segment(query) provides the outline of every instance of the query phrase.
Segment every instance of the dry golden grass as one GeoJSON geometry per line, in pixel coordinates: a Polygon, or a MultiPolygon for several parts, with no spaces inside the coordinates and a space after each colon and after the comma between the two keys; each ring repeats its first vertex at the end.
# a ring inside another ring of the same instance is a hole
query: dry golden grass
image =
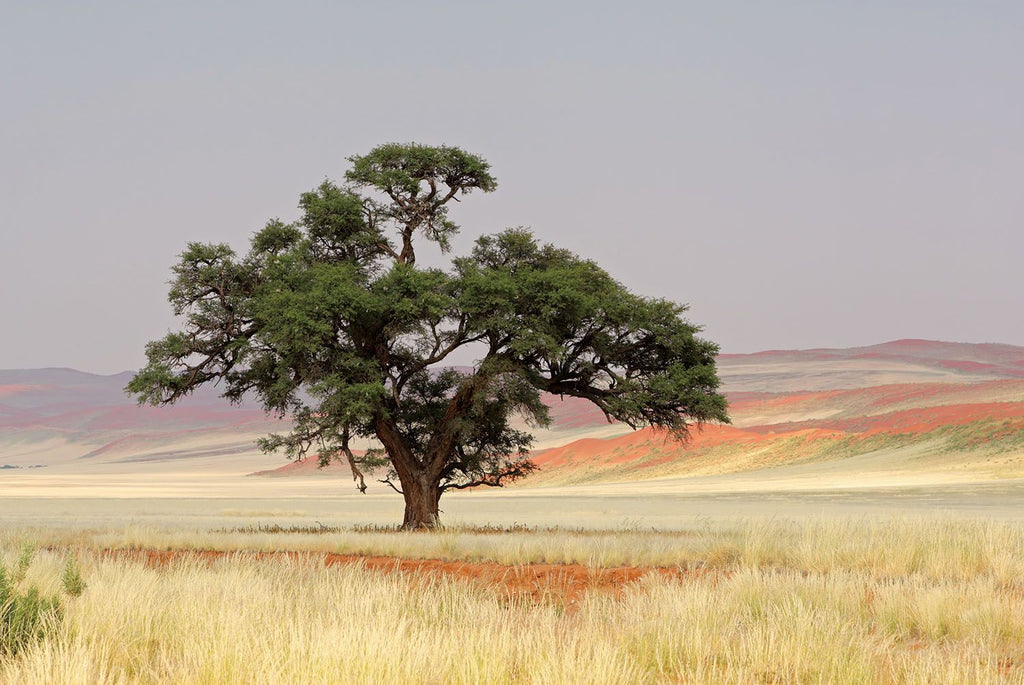
{"type": "MultiPolygon", "coordinates": [[[[99,557],[94,548],[182,542],[167,531],[127,530],[119,540],[109,531],[79,538],[75,546],[88,587],[80,598],[66,600],[65,620],[57,632],[0,667],[0,683],[144,683],[482,682],[589,683],[593,682],[784,683],[1024,683],[1024,532],[1018,524],[925,519],[888,522],[839,521],[798,524],[759,522],[679,533],[519,531],[500,534],[453,530],[429,534],[370,533],[300,534],[183,533],[194,549],[214,543],[224,548],[302,548],[336,551],[340,544],[375,553],[507,561],[583,561],[596,565],[670,564],[706,572],[685,574],[681,580],[651,575],[617,593],[593,592],[570,606],[551,597],[537,601],[508,597],[456,579],[376,573],[357,566],[324,568],[315,555],[298,561],[241,555],[209,562],[187,557],[157,570],[136,562],[99,557]]],[[[40,553],[27,579],[49,590],[59,585],[64,549],[40,553]]],[[[18,553],[17,541],[10,532],[0,544],[8,561],[18,553]]],[[[38,541],[57,544],[62,533],[52,530],[38,541]]]]}
{"type": "Polygon", "coordinates": [[[633,566],[676,566],[684,568],[733,568],[740,566],[813,572],[864,571],[880,577],[918,575],[934,580],[964,581],[984,575],[1009,584],[1024,578],[1024,525],[1017,521],[969,520],[932,516],[891,518],[832,518],[796,522],[760,519],[723,523],[697,523],[690,529],[668,532],[629,527],[608,531],[553,529],[500,529],[446,528],[430,533],[407,533],[376,529],[319,533],[314,525],[309,533],[271,532],[135,526],[86,530],[40,528],[0,529],[0,546],[15,546],[27,538],[42,546],[88,549],[153,549],[253,551],[289,550],[521,564],[526,563],[576,563],[598,567],[633,566]]]}

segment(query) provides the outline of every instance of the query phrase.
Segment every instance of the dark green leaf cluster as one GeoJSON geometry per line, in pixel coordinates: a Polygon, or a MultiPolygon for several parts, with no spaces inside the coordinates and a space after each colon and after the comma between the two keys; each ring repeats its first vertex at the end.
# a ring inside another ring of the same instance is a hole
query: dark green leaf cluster
{"type": "Polygon", "coordinates": [[[528,474],[531,436],[512,421],[517,415],[536,426],[549,422],[541,392],[587,398],[612,418],[634,426],[655,425],[684,436],[690,422],[728,421],[715,370],[716,346],[697,337],[698,328],[684,321],[684,306],[634,295],[595,264],[556,247],[538,244],[526,229],[514,229],[479,239],[470,255],[455,259],[450,270],[420,268],[415,264],[414,237],[419,234],[445,247],[456,226],[447,219],[447,202],[473,190],[492,191],[497,185],[483,159],[452,147],[388,144],[353,159],[345,187],[327,181],[299,199],[300,218],[291,224],[274,219],[255,235],[248,253],[239,257],[226,245],[189,244],[175,268],[170,300],[184,328],[148,345],[148,364],[126,388],[144,403],[171,404],[203,383],[218,382],[229,401],[255,395],[268,411],[292,418],[292,431],[262,440],[264,449],[282,449],[296,459],[312,451],[322,462],[346,459],[363,488],[361,469],[389,467],[388,484],[435,490],[497,484],[528,474]],[[451,354],[465,347],[480,355],[471,371],[443,367],[451,354]],[[348,445],[355,436],[376,440],[382,447],[358,456],[348,445]]]}
{"type": "Polygon", "coordinates": [[[489,173],[489,164],[480,157],[451,146],[434,147],[415,144],[391,143],[379,146],[366,155],[349,157],[352,167],[346,174],[346,179],[356,187],[370,189],[384,197],[383,201],[368,200],[367,204],[369,220],[374,226],[391,220],[398,226],[403,239],[402,256],[407,261],[415,261],[411,249],[411,237],[414,231],[421,229],[427,238],[438,243],[445,253],[450,247],[450,238],[459,227],[448,219],[448,202],[475,189],[490,192],[496,189],[498,181],[489,173]]]}
{"type": "Polygon", "coordinates": [[[526,230],[512,229],[498,235],[479,238],[471,257],[455,260],[461,286],[462,311],[468,316],[468,329],[482,331],[494,358],[504,359],[511,368],[519,369],[534,387],[553,393],[588,398],[610,417],[634,426],[655,425],[684,435],[689,421],[728,421],[725,399],[717,393],[718,380],[715,368],[716,345],[695,336],[699,329],[682,318],[687,307],[664,300],[645,298],[633,294],[594,263],[549,245],[540,246],[526,230]]]}

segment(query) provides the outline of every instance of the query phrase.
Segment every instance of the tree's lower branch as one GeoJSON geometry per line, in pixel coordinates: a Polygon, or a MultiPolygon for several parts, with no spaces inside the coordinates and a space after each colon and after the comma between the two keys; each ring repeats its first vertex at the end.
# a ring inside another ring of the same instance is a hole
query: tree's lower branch
{"type": "Polygon", "coordinates": [[[342,448],[342,451],[346,457],[352,473],[353,479],[357,484],[357,488],[361,494],[365,494],[367,487],[365,483],[364,475],[358,467],[357,462],[354,455],[346,443],[342,448]]]}
{"type": "Polygon", "coordinates": [[[537,466],[531,461],[527,460],[518,463],[496,474],[488,474],[474,480],[464,483],[449,482],[440,486],[441,492],[451,489],[460,490],[482,486],[493,487],[503,487],[506,481],[514,481],[537,470],[537,466]]]}
{"type": "Polygon", "coordinates": [[[441,486],[441,490],[455,489],[456,490],[467,489],[481,486],[498,487],[504,487],[499,478],[494,480],[479,480],[467,483],[450,483],[441,486]]]}

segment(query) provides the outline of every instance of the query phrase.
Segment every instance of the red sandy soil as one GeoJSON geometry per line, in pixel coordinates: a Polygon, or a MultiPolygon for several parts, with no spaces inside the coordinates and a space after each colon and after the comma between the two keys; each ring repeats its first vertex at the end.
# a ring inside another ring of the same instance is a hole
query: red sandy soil
{"type": "Polygon", "coordinates": [[[677,568],[647,567],[592,568],[576,564],[539,564],[505,565],[497,563],[410,559],[386,556],[345,555],[332,553],[278,552],[244,552],[200,550],[106,549],[99,552],[102,558],[141,561],[151,568],[161,568],[178,561],[196,561],[211,563],[219,559],[237,557],[260,560],[275,559],[322,561],[326,566],[347,565],[360,565],[375,572],[398,573],[424,579],[446,577],[469,582],[495,592],[504,597],[534,600],[556,599],[572,605],[586,592],[620,593],[628,585],[650,574],[677,579],[707,575],[712,571],[684,572],[677,568]]]}
{"type": "Polygon", "coordinates": [[[834,390],[832,391],[785,393],[743,392],[727,394],[729,402],[729,411],[734,416],[747,412],[760,411],[770,411],[776,409],[790,410],[797,406],[807,403],[820,403],[841,395],[844,391],[834,390]]]}
{"type": "Polygon", "coordinates": [[[1024,402],[991,402],[918,408],[875,415],[840,419],[826,419],[787,423],[756,427],[748,430],[765,433],[787,433],[799,428],[819,428],[872,435],[883,433],[901,434],[930,432],[943,426],[958,426],[984,420],[1008,420],[1019,425],[1019,430],[1024,430],[1024,402]]]}
{"type": "Polygon", "coordinates": [[[935,404],[949,405],[985,401],[991,398],[993,393],[1010,392],[1024,398],[1024,381],[1014,380],[996,380],[970,384],[938,383],[900,384],[878,386],[857,391],[847,391],[842,394],[843,398],[858,394],[869,402],[870,408],[889,407],[895,404],[929,401],[941,397],[942,401],[935,404]]]}
{"type": "Polygon", "coordinates": [[[905,405],[938,406],[997,401],[1009,395],[1024,398],[1024,381],[1012,378],[974,383],[912,383],[892,384],[862,388],[813,392],[782,393],[742,392],[729,394],[730,412],[737,419],[746,414],[769,415],[777,411],[792,414],[802,409],[813,410],[825,407],[841,410],[849,416],[852,412],[861,411],[873,414],[902,405],[906,409],[912,408],[905,405]]]}
{"type": "MultiPolygon", "coordinates": [[[[611,439],[583,439],[566,445],[537,452],[532,457],[544,473],[591,472],[630,463],[641,470],[678,461],[705,448],[727,445],[748,449],[758,449],[780,440],[799,438],[810,441],[826,440],[844,436],[871,436],[880,434],[923,435],[946,426],[954,427],[983,422],[995,432],[980,434],[979,441],[1024,432],[1024,401],[974,402],[926,406],[874,414],[864,412],[884,412],[885,407],[919,401],[945,401],[956,395],[986,397],[986,390],[955,384],[906,384],[858,390],[771,396],[751,393],[732,404],[733,416],[755,411],[770,414],[770,408],[785,408],[789,415],[799,414],[801,408],[811,409],[817,406],[850,407],[842,417],[772,423],[742,429],[723,425],[707,425],[701,430],[692,430],[690,440],[684,444],[673,442],[665,432],[648,428],[611,439]]],[[[1020,381],[997,381],[978,385],[1014,390],[1023,385],[1020,381]]]]}
{"type": "MultiPolygon", "coordinates": [[[[605,457],[601,462],[607,464],[628,463],[643,459],[659,448],[667,448],[664,457],[644,461],[643,466],[649,466],[678,458],[679,445],[672,440],[666,432],[647,428],[626,435],[607,439],[588,438],[579,440],[566,445],[537,452],[532,458],[542,469],[551,469],[568,466],[593,464],[596,457],[605,457]]],[[[729,443],[740,444],[760,442],[773,438],[760,433],[739,429],[724,425],[707,425],[701,430],[692,430],[686,449],[696,449],[729,443]]]]}
{"type": "Polygon", "coordinates": [[[690,439],[682,444],[674,441],[663,431],[646,428],[621,437],[609,439],[586,439],[533,454],[533,461],[545,472],[551,473],[578,470],[585,471],[625,464],[634,464],[639,469],[645,469],[685,459],[687,452],[728,444],[755,447],[786,438],[801,438],[809,440],[832,438],[844,434],[840,431],[824,428],[798,426],[779,434],[771,433],[766,430],[743,430],[721,425],[706,425],[702,431],[693,430],[690,439]]]}

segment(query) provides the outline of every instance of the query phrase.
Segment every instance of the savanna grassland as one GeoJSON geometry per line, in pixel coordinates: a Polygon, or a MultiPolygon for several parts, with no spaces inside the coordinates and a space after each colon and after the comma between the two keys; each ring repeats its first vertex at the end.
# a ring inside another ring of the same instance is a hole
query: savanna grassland
{"type": "Polygon", "coordinates": [[[0,640],[1,683],[1024,683],[1024,348],[903,341],[868,348],[766,353],[721,359],[733,425],[710,425],[679,445],[649,431],[630,432],[574,404],[549,399],[556,426],[537,435],[539,473],[510,489],[450,493],[442,501],[444,529],[399,533],[403,499],[381,487],[359,495],[343,465],[323,472],[257,453],[251,439],[270,428],[261,412],[203,403],[157,411],[124,406],[121,379],[11,376],[4,401],[10,410],[0,425],[0,640]]]}
{"type": "Polygon", "coordinates": [[[786,522],[768,520],[697,526],[679,531],[452,528],[430,533],[264,526],[197,532],[152,529],[7,531],[0,544],[6,569],[26,566],[18,587],[60,597],[60,608],[44,621],[39,637],[0,661],[0,683],[446,682],[943,683],[1024,682],[1024,531],[1018,523],[932,517],[786,522]],[[63,591],[69,558],[75,560],[85,586],[79,597],[63,591]],[[29,565],[19,561],[30,533],[37,550],[29,565]],[[431,559],[431,565],[399,560],[431,559]]]}

